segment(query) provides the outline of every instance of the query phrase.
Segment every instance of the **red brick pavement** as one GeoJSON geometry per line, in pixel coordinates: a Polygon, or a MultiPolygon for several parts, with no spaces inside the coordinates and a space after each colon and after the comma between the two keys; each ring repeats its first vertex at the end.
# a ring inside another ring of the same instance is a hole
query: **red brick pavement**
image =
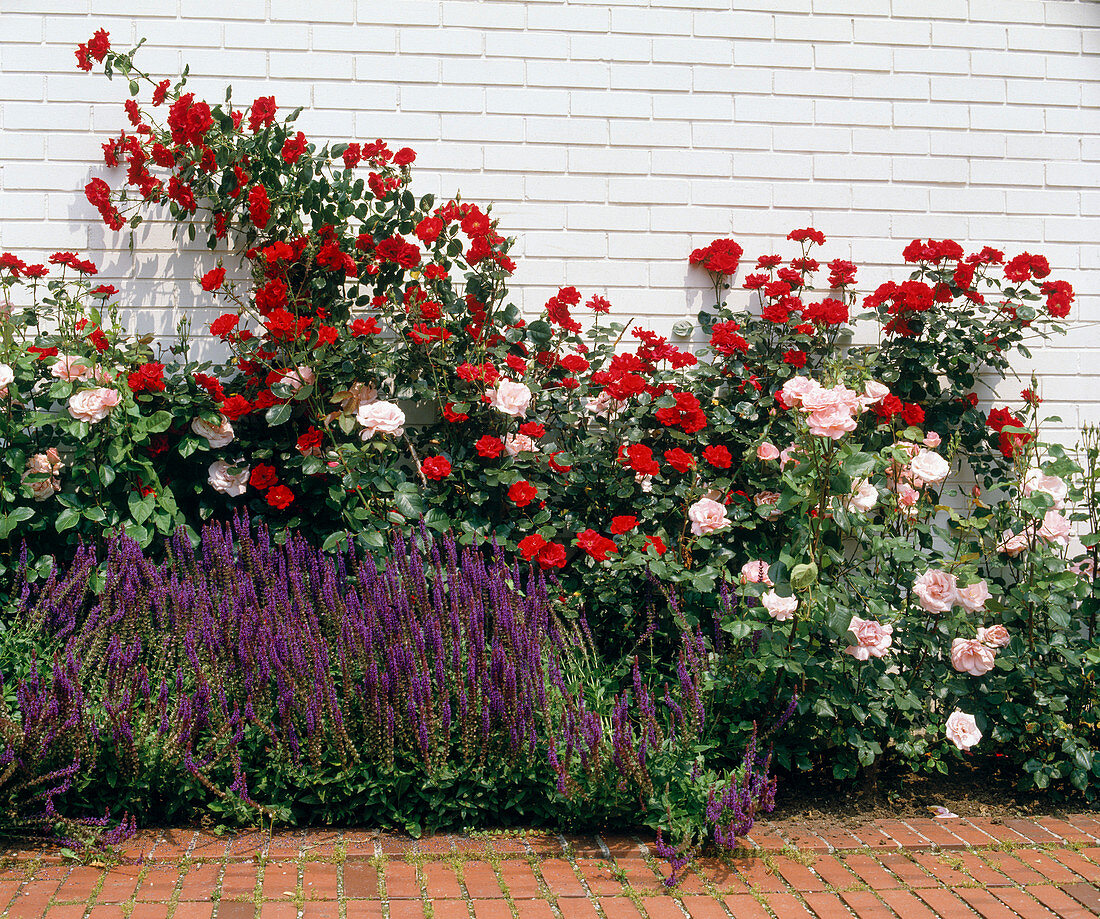
{"type": "Polygon", "coordinates": [[[70,864],[48,849],[0,851],[0,919],[789,919],[927,919],[931,917],[998,919],[1079,919],[1100,916],[1100,819],[1084,814],[1029,820],[903,819],[844,829],[793,821],[758,824],[745,848],[732,856],[698,858],[676,889],[664,888],[662,870],[643,837],[564,837],[535,833],[438,836],[418,840],[361,831],[301,831],[219,837],[193,830],[146,831],[120,848],[117,864],[70,864]]]}

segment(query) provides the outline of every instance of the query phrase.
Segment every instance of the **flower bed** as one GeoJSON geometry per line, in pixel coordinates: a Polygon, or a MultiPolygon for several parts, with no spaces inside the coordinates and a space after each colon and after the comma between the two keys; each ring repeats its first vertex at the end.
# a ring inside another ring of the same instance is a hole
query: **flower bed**
{"type": "MultiPolygon", "coordinates": [[[[128,129],[103,144],[106,166],[126,170],[116,187],[97,177],[84,190],[111,229],[135,228],[154,210],[220,255],[195,281],[227,310],[209,328],[230,353],[226,361],[195,360],[186,321],[168,348],[118,322],[113,287],[95,284],[96,265],[65,251],[36,266],[6,252],[0,259],[5,303],[2,366],[5,485],[0,497],[0,546],[9,621],[20,620],[19,576],[37,583],[110,533],[127,535],[153,565],[174,545],[173,565],[206,525],[244,512],[263,520],[277,542],[306,532],[335,558],[348,544],[386,559],[392,536],[422,526],[465,547],[486,544],[552,582],[556,615],[589,624],[608,693],[678,680],[683,633],[701,636],[718,767],[733,769],[752,733],[792,703],[790,723],[771,738],[784,771],[823,769],[851,781],[881,768],[945,773],[962,755],[1010,758],[1025,785],[1095,798],[1099,786],[1095,569],[1100,439],[1088,430],[1077,453],[1043,441],[1039,382],[1023,392],[1022,410],[985,406],[978,393],[1003,378],[1029,341],[1062,332],[1075,295],[1040,255],[984,249],[968,255],[955,241],[915,240],[902,253],[912,275],[857,294],[857,266],[839,257],[822,263],[827,239],[814,227],[791,231],[789,257],[766,253],[742,273],[743,248],[732,239],[716,240],[689,257],[713,284],[715,304],[696,317],[707,345],[689,351],[642,327],[613,320],[608,300],[563,286],[534,319],[506,301],[513,262],[490,208],[411,194],[412,150],[358,142],[317,148],[267,96],[241,109],[196,100],[184,80],[155,79],[99,32],[77,55],[129,83],[128,129]],[[725,300],[733,285],[754,293],[753,309],[735,311],[725,300]],[[875,329],[870,347],[843,344],[853,323],[875,329]],[[224,262],[241,255],[251,282],[232,282],[224,262]],[[1073,525],[1081,525],[1084,553],[1068,553],[1073,525]]],[[[9,633],[4,652],[26,662],[9,633]]]]}

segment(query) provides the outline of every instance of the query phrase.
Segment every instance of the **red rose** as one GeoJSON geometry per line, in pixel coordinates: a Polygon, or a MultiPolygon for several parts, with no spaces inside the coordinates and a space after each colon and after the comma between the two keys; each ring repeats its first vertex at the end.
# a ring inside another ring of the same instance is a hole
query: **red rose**
{"type": "Polygon", "coordinates": [[[323,433],[315,428],[311,426],[307,431],[300,436],[297,441],[296,446],[299,452],[305,455],[309,454],[319,449],[323,439],[323,433]]]}
{"type": "Polygon", "coordinates": [[[101,328],[95,328],[87,337],[88,339],[99,352],[105,351],[109,346],[109,342],[101,328]]]}
{"type": "Polygon", "coordinates": [[[303,132],[299,131],[294,139],[289,138],[285,141],[281,151],[281,155],[285,162],[292,165],[306,152],[307,144],[307,140],[306,136],[303,132]]]}
{"type": "Polygon", "coordinates": [[[223,401],[221,405],[221,412],[230,420],[236,420],[249,413],[252,409],[251,403],[241,395],[236,394],[223,401]]]}
{"type": "Polygon", "coordinates": [[[519,507],[525,507],[538,497],[538,489],[530,483],[524,480],[520,480],[512,485],[509,489],[508,494],[509,499],[519,507]]]}
{"type": "Polygon", "coordinates": [[[557,568],[562,568],[566,563],[566,554],[564,546],[557,543],[548,543],[538,552],[538,560],[540,567],[544,569],[557,568]]]}
{"type": "Polygon", "coordinates": [[[146,391],[163,391],[165,387],[163,376],[164,365],[156,362],[148,362],[140,367],[135,371],[128,374],[127,382],[132,392],[136,393],[146,391]]]}
{"type": "Polygon", "coordinates": [[[535,440],[541,439],[545,434],[545,429],[543,425],[535,422],[527,422],[519,426],[519,433],[526,436],[530,437],[535,440]]]}
{"type": "Polygon", "coordinates": [[[891,393],[884,398],[875,408],[876,415],[884,419],[889,419],[902,411],[904,406],[900,399],[895,395],[891,393]]]}
{"type": "Polygon", "coordinates": [[[283,485],[280,485],[270,488],[266,496],[267,503],[271,506],[276,508],[282,510],[289,506],[294,500],[294,494],[290,489],[283,485]]]}
{"type": "Polygon", "coordinates": [[[675,469],[681,473],[685,473],[695,465],[695,458],[689,453],[680,448],[673,448],[664,452],[664,457],[669,464],[675,469]]]}
{"type": "Polygon", "coordinates": [[[376,335],[381,333],[381,330],[376,319],[372,317],[367,319],[359,319],[353,320],[350,326],[351,333],[353,337],[360,337],[368,335],[376,335]]]}
{"type": "Polygon", "coordinates": [[[259,490],[267,489],[277,484],[278,480],[275,467],[269,464],[261,463],[256,466],[252,469],[249,479],[249,483],[255,488],[259,490]]]}
{"type": "Polygon", "coordinates": [[[621,535],[628,532],[633,529],[638,525],[639,521],[635,516],[627,515],[613,516],[609,529],[613,535],[621,535]]]}
{"type": "Polygon", "coordinates": [[[905,422],[910,425],[920,425],[925,419],[925,415],[924,411],[919,405],[911,403],[907,403],[902,406],[901,415],[905,422]]]}
{"type": "Polygon", "coordinates": [[[204,274],[200,282],[202,289],[206,291],[213,291],[221,287],[224,281],[225,275],[225,269],[222,267],[218,267],[204,274]]]}
{"type": "Polygon", "coordinates": [[[540,551],[547,545],[547,541],[541,536],[537,534],[531,534],[519,541],[518,548],[524,559],[529,562],[537,556],[540,551]]]}
{"type": "Polygon", "coordinates": [[[652,450],[648,446],[640,444],[632,444],[626,449],[627,463],[634,472],[639,475],[657,475],[660,471],[659,465],[653,458],[652,450]]]}
{"type": "Polygon", "coordinates": [[[606,538],[590,528],[577,534],[576,541],[577,546],[583,550],[590,556],[598,561],[605,561],[609,554],[617,554],[618,549],[613,540],[606,538]]]}
{"type": "Polygon", "coordinates": [[[448,402],[444,407],[443,412],[443,416],[446,421],[450,423],[459,423],[468,420],[469,416],[465,413],[460,413],[453,410],[454,403],[448,402]]]}
{"type": "Polygon", "coordinates": [[[169,79],[164,79],[158,83],[153,92],[152,101],[153,106],[160,106],[164,101],[171,82],[169,79]]]}
{"type": "Polygon", "coordinates": [[[708,463],[717,468],[726,469],[730,468],[732,461],[732,455],[728,449],[724,446],[716,445],[718,446],[707,446],[703,451],[703,457],[708,463]]]}
{"type": "Polygon", "coordinates": [[[251,106],[248,122],[251,133],[257,133],[261,127],[273,123],[276,110],[276,104],[274,96],[258,97],[251,106]]]}
{"type": "Polygon", "coordinates": [[[402,168],[411,164],[416,159],[416,153],[411,148],[405,147],[399,150],[394,154],[393,161],[395,165],[402,168]]]}
{"type": "Polygon", "coordinates": [[[800,242],[808,240],[819,245],[824,245],[826,240],[823,233],[811,227],[809,228],[794,230],[788,234],[787,239],[800,242]]]}
{"type": "Polygon", "coordinates": [[[421,220],[417,225],[414,231],[415,234],[424,244],[429,246],[434,243],[444,229],[444,223],[440,218],[428,216],[421,220]]]}
{"type": "Polygon", "coordinates": [[[224,314],[211,323],[210,330],[212,334],[218,337],[224,338],[230,334],[239,323],[239,316],[235,314],[224,314]]]}
{"type": "Polygon", "coordinates": [[[667,551],[667,547],[661,538],[657,536],[646,536],[645,538],[648,546],[652,547],[658,555],[663,555],[667,551]]]}
{"type": "Polygon", "coordinates": [[[484,435],[476,442],[476,448],[479,455],[484,458],[495,458],[500,455],[504,448],[504,443],[498,438],[488,435],[484,435]]]}
{"type": "Polygon", "coordinates": [[[783,356],[783,362],[799,369],[804,367],[807,361],[807,356],[805,352],[797,349],[792,349],[785,352],[783,356]]]}
{"type": "Polygon", "coordinates": [[[335,343],[338,339],[338,332],[336,328],[331,326],[320,326],[317,333],[317,339],[315,347],[319,347],[335,343]]]}
{"type": "Polygon", "coordinates": [[[249,205],[249,216],[251,221],[256,228],[261,230],[265,228],[270,220],[270,202],[264,185],[257,184],[250,189],[248,197],[249,205]]]}
{"type": "Polygon", "coordinates": [[[452,468],[450,463],[444,456],[431,456],[424,459],[421,464],[421,472],[426,478],[438,481],[443,479],[449,476],[452,468]]]}

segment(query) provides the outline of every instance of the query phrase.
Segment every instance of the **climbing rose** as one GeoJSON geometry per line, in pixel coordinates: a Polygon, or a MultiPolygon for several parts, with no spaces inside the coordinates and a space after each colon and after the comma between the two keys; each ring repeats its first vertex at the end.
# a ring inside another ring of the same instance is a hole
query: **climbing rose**
{"type": "Polygon", "coordinates": [[[782,597],[773,590],[769,590],[761,596],[761,602],[770,616],[779,621],[787,621],[792,618],[797,608],[798,602],[795,597],[782,597]]]}
{"type": "Polygon", "coordinates": [[[965,639],[960,637],[953,640],[950,653],[952,665],[957,671],[967,673],[974,676],[981,676],[993,669],[995,660],[993,652],[977,639],[965,639]]]}
{"type": "Polygon", "coordinates": [[[861,661],[867,660],[871,657],[882,658],[891,647],[893,627],[889,625],[885,625],[873,620],[866,620],[853,615],[849,627],[849,632],[856,637],[856,644],[845,648],[844,653],[848,654],[861,661]]]}
{"type": "Polygon", "coordinates": [[[75,419],[89,423],[97,423],[105,419],[113,408],[119,404],[120,400],[119,393],[111,388],[96,387],[73,394],[68,400],[69,412],[75,419]]]}
{"type": "Polygon", "coordinates": [[[432,480],[439,481],[449,476],[451,472],[451,464],[445,457],[439,456],[432,456],[425,458],[421,464],[421,471],[425,477],[432,480]]]}
{"type": "Polygon", "coordinates": [[[957,582],[955,576],[941,570],[929,570],[920,575],[914,582],[913,591],[917,596],[921,607],[927,612],[945,612],[951,609],[957,599],[957,582]]]}
{"type": "Polygon", "coordinates": [[[710,498],[701,498],[689,507],[687,516],[691,523],[692,533],[697,536],[705,535],[721,530],[730,525],[730,521],[726,515],[726,506],[710,498]]]}
{"type": "Polygon", "coordinates": [[[977,744],[982,739],[982,732],[978,730],[974,716],[955,709],[946,721],[946,730],[947,738],[961,750],[967,750],[977,744]]]}

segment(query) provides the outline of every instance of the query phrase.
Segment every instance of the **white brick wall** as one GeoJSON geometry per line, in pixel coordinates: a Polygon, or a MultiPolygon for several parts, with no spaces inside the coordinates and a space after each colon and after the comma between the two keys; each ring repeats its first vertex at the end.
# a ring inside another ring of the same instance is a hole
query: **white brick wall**
{"type": "Polygon", "coordinates": [[[386,139],[418,149],[417,191],[494,201],[506,232],[518,236],[514,297],[534,309],[562,282],[607,294],[620,310],[664,328],[704,304],[706,283],[685,264],[689,250],[719,235],[733,234],[750,253],[792,250],[782,239],[790,228],[814,224],[830,238],[825,256],[852,258],[869,285],[897,273],[901,248],[917,235],[1044,252],[1078,291],[1073,332],[1019,367],[1043,371],[1048,404],[1069,426],[1100,419],[1100,116],[1100,3],[1083,0],[562,0],[329,0],[325,5],[296,0],[143,0],[125,17],[108,0],[2,0],[0,10],[0,246],[31,257],[70,247],[92,254],[123,291],[124,303],[171,327],[165,307],[200,312],[207,306],[188,279],[210,264],[205,253],[177,255],[163,227],[146,231],[136,265],[103,228],[79,191],[98,167],[100,137],[123,127],[124,84],[75,72],[72,48],[102,26],[118,47],[148,36],[139,61],[154,72],[172,76],[189,61],[195,90],[216,98],[227,81],[240,102],[272,92],[283,106],[305,105],[299,124],[313,139],[386,139]]]}

